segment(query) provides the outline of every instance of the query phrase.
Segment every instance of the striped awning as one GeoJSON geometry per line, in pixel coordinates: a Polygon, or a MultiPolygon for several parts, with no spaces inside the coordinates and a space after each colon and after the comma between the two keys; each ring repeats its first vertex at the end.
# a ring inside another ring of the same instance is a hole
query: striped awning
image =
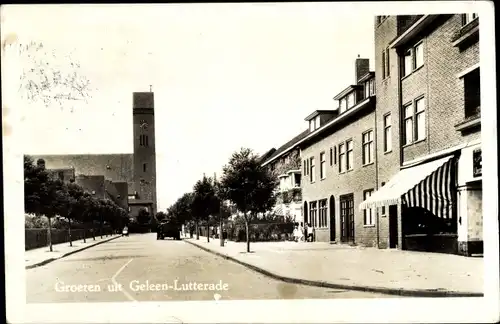
{"type": "Polygon", "coordinates": [[[447,218],[451,217],[454,198],[453,191],[455,184],[454,173],[455,175],[455,160],[452,155],[437,160],[402,170],[391,179],[388,183],[359,205],[359,209],[366,209],[401,203],[409,207],[421,207],[427,209],[438,217],[447,218]]]}
{"type": "Polygon", "coordinates": [[[273,210],[273,212],[275,215],[282,216],[284,215],[284,213],[281,205],[277,205],[273,210]]]}

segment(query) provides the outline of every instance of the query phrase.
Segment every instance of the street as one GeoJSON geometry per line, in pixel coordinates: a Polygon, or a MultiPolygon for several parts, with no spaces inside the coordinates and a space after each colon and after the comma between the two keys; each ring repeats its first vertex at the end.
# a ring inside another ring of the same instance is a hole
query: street
{"type": "MultiPolygon", "coordinates": [[[[128,237],[122,237],[77,253],[37,268],[26,270],[27,303],[148,301],[191,300],[195,301],[221,299],[226,300],[265,299],[352,298],[364,298],[391,297],[386,295],[354,291],[339,290],[286,283],[266,277],[243,266],[211,254],[182,241],[167,240],[157,241],[155,232],[148,234],[133,234],[128,237]]],[[[258,254],[251,256],[258,258],[258,254]]]]}

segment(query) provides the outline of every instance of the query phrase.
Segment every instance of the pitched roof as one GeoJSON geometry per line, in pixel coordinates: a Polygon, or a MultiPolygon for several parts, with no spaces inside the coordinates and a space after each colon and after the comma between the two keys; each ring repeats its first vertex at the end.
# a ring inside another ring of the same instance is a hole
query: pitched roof
{"type": "Polygon", "coordinates": [[[280,156],[288,149],[293,146],[299,141],[306,137],[309,133],[309,129],[307,129],[302,132],[280,147],[267,159],[262,164],[266,164],[280,156]]]}
{"type": "Polygon", "coordinates": [[[261,155],[257,158],[257,161],[260,163],[262,163],[270,157],[277,150],[274,148],[272,148],[265,153],[261,155]]]}

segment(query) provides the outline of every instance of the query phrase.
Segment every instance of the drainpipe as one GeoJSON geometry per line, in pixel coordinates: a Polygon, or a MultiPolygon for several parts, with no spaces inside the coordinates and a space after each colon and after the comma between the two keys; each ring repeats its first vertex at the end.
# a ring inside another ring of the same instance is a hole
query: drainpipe
{"type": "MultiPolygon", "coordinates": [[[[375,191],[378,191],[379,184],[378,165],[378,138],[377,117],[377,113],[378,113],[376,105],[376,99],[375,101],[375,106],[374,135],[374,139],[375,161],[375,180],[376,182],[375,187],[375,191]]],[[[379,211],[378,206],[376,209],[375,207],[376,222],[376,226],[377,248],[380,248],[379,244],[380,242],[380,234],[379,227],[380,229],[379,211]]]]}

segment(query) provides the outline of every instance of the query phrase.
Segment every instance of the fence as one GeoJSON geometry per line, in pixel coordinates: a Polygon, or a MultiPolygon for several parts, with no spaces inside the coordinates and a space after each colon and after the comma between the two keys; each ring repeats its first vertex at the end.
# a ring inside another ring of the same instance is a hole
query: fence
{"type": "MultiPolygon", "coordinates": [[[[48,229],[36,228],[38,229],[25,229],[25,250],[29,250],[42,247],[48,246],[48,229]]],[[[96,237],[101,235],[101,228],[94,228],[92,229],[88,229],[86,234],[84,229],[71,229],[71,237],[72,241],[83,240],[84,235],[86,239],[92,239],[93,236],[92,231],[94,232],[96,237]]],[[[51,238],[52,244],[57,244],[62,243],[69,242],[69,234],[68,230],[64,229],[51,229],[51,238]]],[[[111,227],[106,227],[102,229],[102,235],[111,235],[114,231],[111,227]]]]}

